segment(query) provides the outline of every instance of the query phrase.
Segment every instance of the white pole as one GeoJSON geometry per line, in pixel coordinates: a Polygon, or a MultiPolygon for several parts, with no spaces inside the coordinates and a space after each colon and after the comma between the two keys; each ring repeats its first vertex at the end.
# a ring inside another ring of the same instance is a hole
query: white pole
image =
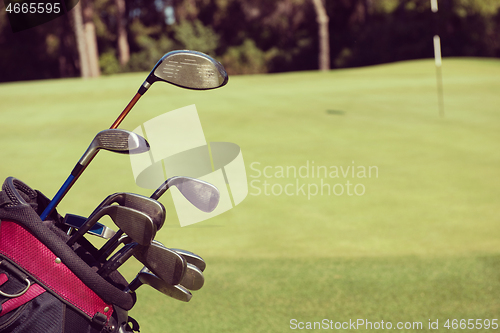
{"type": "Polygon", "coordinates": [[[435,62],[436,67],[441,67],[442,64],[441,49],[440,37],[437,35],[435,35],[433,39],[434,48],[434,52],[435,62]]]}
{"type": "MultiPolygon", "coordinates": [[[[436,34],[433,38],[434,52],[436,71],[437,86],[438,100],[439,113],[441,117],[444,117],[444,105],[443,92],[442,75],[441,68],[442,64],[441,47],[440,37],[436,34]]],[[[431,9],[433,13],[438,13],[438,5],[437,0],[431,0],[431,9]]]]}
{"type": "Polygon", "coordinates": [[[438,5],[437,0],[431,0],[431,9],[433,13],[436,13],[438,10],[438,5]]]}

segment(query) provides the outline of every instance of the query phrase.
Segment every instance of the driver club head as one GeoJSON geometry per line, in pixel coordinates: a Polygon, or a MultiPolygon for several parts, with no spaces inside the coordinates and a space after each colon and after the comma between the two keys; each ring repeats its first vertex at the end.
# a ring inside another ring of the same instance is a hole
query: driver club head
{"type": "Polygon", "coordinates": [[[141,87],[148,89],[150,85],[157,81],[163,81],[184,88],[198,90],[205,90],[218,88],[224,86],[228,81],[228,75],[221,63],[209,56],[200,52],[188,50],[175,50],[167,53],[159,60],[150,73],[148,77],[141,87]]]}
{"type": "Polygon", "coordinates": [[[220,198],[220,194],[217,188],[213,185],[207,182],[193,178],[181,176],[175,176],[168,179],[152,194],[151,198],[157,200],[171,187],[173,186],[177,187],[181,194],[196,207],[202,211],[208,213],[213,211],[217,206],[220,198]]]}

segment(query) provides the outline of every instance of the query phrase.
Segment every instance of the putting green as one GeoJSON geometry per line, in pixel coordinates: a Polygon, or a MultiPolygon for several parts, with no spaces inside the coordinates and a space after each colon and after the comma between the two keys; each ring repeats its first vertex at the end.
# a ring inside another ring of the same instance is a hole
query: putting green
{"type": "MultiPolygon", "coordinates": [[[[248,196],[238,207],[207,221],[181,229],[170,196],[161,199],[168,209],[168,220],[156,237],[168,246],[182,248],[198,253],[207,260],[206,285],[186,304],[172,300],[145,286],[138,290],[138,303],[130,314],[140,321],[144,332],[176,331],[189,332],[290,332],[290,319],[305,323],[331,319],[334,323],[360,319],[376,322],[423,322],[422,331],[429,331],[429,321],[439,321],[441,331],[447,319],[497,319],[500,303],[496,294],[500,279],[500,216],[497,211],[500,194],[500,61],[487,59],[443,59],[445,118],[438,115],[435,68],[432,60],[413,61],[356,69],[231,77],[226,87],[211,91],[188,91],[159,82],[151,87],[120,127],[129,130],[160,114],[195,103],[207,141],[232,141],[241,147],[250,186],[248,196]]],[[[73,79],[1,84],[0,176],[15,176],[52,198],[97,132],[109,127],[134,94],[147,73],[133,73],[88,80],[73,79]]],[[[59,212],[86,215],[107,195],[120,190],[149,195],[151,191],[136,187],[127,157],[101,152],[59,206],[59,212]]],[[[130,261],[121,270],[130,279],[141,266],[130,261]]]]}

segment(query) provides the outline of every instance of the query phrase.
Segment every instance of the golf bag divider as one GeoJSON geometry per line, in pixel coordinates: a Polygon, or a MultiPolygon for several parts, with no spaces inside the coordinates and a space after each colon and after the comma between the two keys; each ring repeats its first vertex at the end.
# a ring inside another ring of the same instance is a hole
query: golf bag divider
{"type": "Polygon", "coordinates": [[[60,216],[55,212],[47,220],[42,222],[38,214],[45,208],[49,200],[38,191],[33,190],[17,179],[10,177],[4,182],[0,196],[0,332],[39,333],[85,333],[118,332],[119,327],[124,330],[129,320],[127,313],[135,303],[135,294],[122,292],[127,282],[117,271],[106,280],[96,273],[98,264],[86,249],[88,242],[78,243],[71,248],[65,243],[69,237],[57,226],[62,225],[60,216]]]}

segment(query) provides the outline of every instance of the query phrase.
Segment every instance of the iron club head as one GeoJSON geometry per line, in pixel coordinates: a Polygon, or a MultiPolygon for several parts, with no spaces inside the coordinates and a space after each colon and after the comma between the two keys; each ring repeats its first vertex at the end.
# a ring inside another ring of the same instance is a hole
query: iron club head
{"type": "Polygon", "coordinates": [[[134,241],[142,245],[149,245],[155,236],[156,228],[150,217],[145,213],[126,207],[115,205],[103,207],[89,218],[85,223],[67,242],[70,247],[91,228],[99,219],[105,215],[108,215],[118,227],[134,241]]]}
{"type": "Polygon", "coordinates": [[[151,198],[157,200],[172,186],[176,186],[184,197],[196,207],[204,212],[212,212],[217,206],[220,198],[220,194],[217,188],[213,185],[207,182],[201,180],[188,177],[178,176],[167,179],[151,196],[151,198]]]}
{"type": "Polygon", "coordinates": [[[186,260],[181,255],[174,251],[158,244],[153,243],[149,246],[139,246],[134,252],[134,257],[138,260],[162,280],[169,284],[174,285],[179,284],[185,274],[187,265],[186,260]]]}
{"type": "MultiPolygon", "coordinates": [[[[206,264],[204,260],[199,256],[194,253],[185,250],[172,248],[172,250],[173,250],[180,254],[186,259],[187,263],[193,264],[203,272],[206,268],[206,264]]],[[[153,242],[158,242],[155,240],[153,240],[153,242]]]]}
{"type": "Polygon", "coordinates": [[[118,192],[110,195],[106,198],[99,204],[91,215],[103,207],[111,205],[115,203],[119,204],[121,206],[128,207],[142,212],[150,216],[158,230],[163,226],[165,219],[166,215],[166,211],[164,206],[159,201],[138,194],[130,193],[118,192]]]}
{"type": "MultiPolygon", "coordinates": [[[[97,211],[103,207],[116,203],[117,203],[121,206],[128,207],[142,212],[148,215],[152,220],[155,225],[157,231],[163,226],[166,215],[165,207],[159,202],[153,199],[133,193],[114,193],[103,200],[94,211],[91,216],[97,211]]],[[[118,245],[117,242],[122,233],[118,232],[117,234],[106,242],[97,253],[97,257],[101,260],[105,259],[118,245]]]]}
{"type": "MultiPolygon", "coordinates": [[[[191,252],[183,250],[177,249],[169,249],[178,253],[183,256],[187,263],[186,270],[185,274],[179,284],[190,290],[199,290],[204,284],[204,277],[202,271],[206,266],[206,265],[202,258],[191,252]],[[203,269],[199,268],[197,264],[201,266],[203,269]]],[[[162,243],[156,240],[153,240],[153,244],[163,247],[165,247],[162,243]]]]}
{"type": "Polygon", "coordinates": [[[178,285],[171,285],[162,280],[154,274],[145,266],[138,274],[134,280],[130,284],[127,291],[133,291],[137,290],[140,286],[144,284],[148,285],[166,295],[175,299],[186,302],[190,301],[193,295],[187,289],[182,286],[178,285]]]}
{"type": "Polygon", "coordinates": [[[192,264],[188,263],[187,262],[186,272],[179,284],[190,290],[198,290],[202,288],[204,284],[204,277],[202,272],[199,268],[192,264]]]}

